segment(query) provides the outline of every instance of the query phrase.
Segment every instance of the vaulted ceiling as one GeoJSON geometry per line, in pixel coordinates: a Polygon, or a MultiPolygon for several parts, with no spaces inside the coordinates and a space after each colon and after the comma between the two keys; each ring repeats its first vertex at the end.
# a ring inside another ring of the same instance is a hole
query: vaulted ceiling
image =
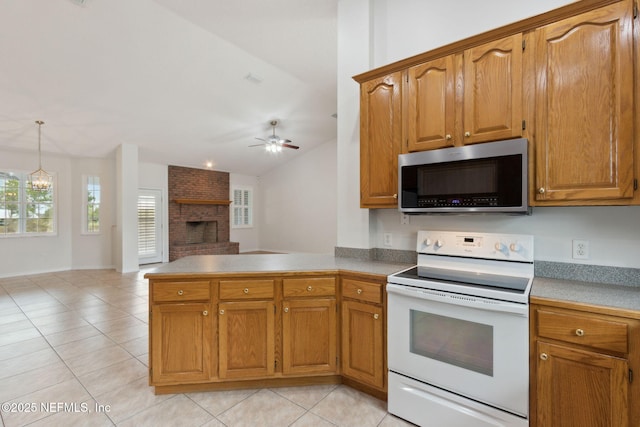
{"type": "Polygon", "coordinates": [[[203,168],[211,161],[214,169],[258,176],[336,137],[336,56],[337,45],[336,22],[337,0],[36,0],[0,1],[0,149],[37,152],[37,119],[45,120],[42,130],[43,164],[47,155],[60,154],[75,157],[102,157],[111,155],[119,144],[138,145],[140,161],[203,168]],[[271,134],[271,119],[280,120],[276,134],[292,141],[302,149],[271,154],[259,147],[248,147],[271,134]]]}

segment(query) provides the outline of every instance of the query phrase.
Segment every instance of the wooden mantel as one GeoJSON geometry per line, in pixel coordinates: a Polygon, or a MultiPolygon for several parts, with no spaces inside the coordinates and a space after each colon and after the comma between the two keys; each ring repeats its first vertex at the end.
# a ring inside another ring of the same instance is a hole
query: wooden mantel
{"type": "Polygon", "coordinates": [[[212,205],[227,205],[231,204],[231,200],[212,200],[190,199],[184,199],[180,198],[182,199],[173,199],[172,201],[178,204],[191,204],[212,205]]]}

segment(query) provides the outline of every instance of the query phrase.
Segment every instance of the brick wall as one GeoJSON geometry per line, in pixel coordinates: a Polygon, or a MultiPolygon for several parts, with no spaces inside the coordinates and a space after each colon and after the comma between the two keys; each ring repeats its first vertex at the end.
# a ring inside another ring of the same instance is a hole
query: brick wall
{"type": "Polygon", "coordinates": [[[168,166],[169,223],[169,262],[187,255],[220,254],[238,253],[239,245],[235,242],[229,242],[230,237],[230,209],[228,205],[179,204],[173,200],[178,199],[211,200],[229,200],[229,173],[176,166],[168,166]],[[217,242],[187,244],[187,228],[186,223],[195,221],[217,221],[217,242]]]}

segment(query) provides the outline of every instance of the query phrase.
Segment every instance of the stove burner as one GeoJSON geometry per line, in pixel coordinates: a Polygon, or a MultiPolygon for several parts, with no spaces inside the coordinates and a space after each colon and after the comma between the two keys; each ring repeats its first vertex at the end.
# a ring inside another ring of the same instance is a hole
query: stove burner
{"type": "Polygon", "coordinates": [[[524,294],[529,283],[530,278],[508,276],[485,273],[443,269],[420,266],[416,267],[394,275],[394,276],[421,281],[431,281],[443,283],[452,283],[472,287],[493,289],[505,292],[524,294]]]}

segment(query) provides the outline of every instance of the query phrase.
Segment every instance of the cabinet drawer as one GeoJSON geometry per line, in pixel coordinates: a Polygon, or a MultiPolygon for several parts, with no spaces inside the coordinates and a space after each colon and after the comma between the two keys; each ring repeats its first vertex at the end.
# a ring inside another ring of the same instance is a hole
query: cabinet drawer
{"type": "Polygon", "coordinates": [[[587,346],[621,353],[628,353],[628,324],[607,319],[541,310],[537,311],[537,322],[538,336],[587,346]]]}
{"type": "Polygon", "coordinates": [[[221,300],[256,299],[272,299],[274,296],[274,280],[258,279],[260,280],[242,280],[220,281],[219,287],[220,297],[221,300]]]}
{"type": "Polygon", "coordinates": [[[292,297],[303,297],[326,296],[331,296],[335,295],[335,278],[321,277],[323,278],[305,278],[283,279],[283,295],[285,298],[292,297]]]}
{"type": "Polygon", "coordinates": [[[206,301],[210,300],[210,285],[209,281],[173,281],[171,282],[153,282],[152,287],[152,297],[154,302],[171,302],[194,301],[206,301]]]}
{"type": "Polygon", "coordinates": [[[381,304],[382,302],[382,284],[368,282],[351,279],[342,279],[342,297],[351,298],[363,301],[381,304]]]}

